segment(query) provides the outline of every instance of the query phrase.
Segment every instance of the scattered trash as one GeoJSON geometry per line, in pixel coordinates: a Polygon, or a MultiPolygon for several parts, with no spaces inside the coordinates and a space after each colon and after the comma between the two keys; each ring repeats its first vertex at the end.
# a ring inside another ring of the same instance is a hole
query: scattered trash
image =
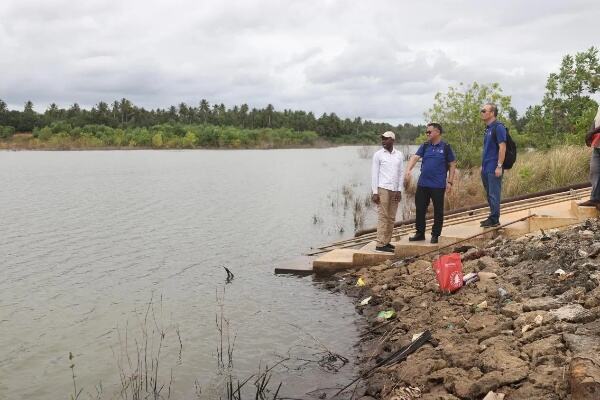
{"type": "Polygon", "coordinates": [[[583,258],[588,257],[588,253],[585,251],[581,249],[579,249],[578,252],[579,256],[583,258]]]}
{"type": "Polygon", "coordinates": [[[521,333],[524,333],[528,331],[531,327],[531,325],[527,324],[525,325],[521,328],[521,333]]]}
{"type": "Polygon", "coordinates": [[[505,396],[505,394],[501,393],[496,393],[492,391],[491,391],[487,393],[487,395],[482,399],[485,400],[504,400],[505,396]]]}
{"type": "Polygon", "coordinates": [[[488,305],[487,301],[484,301],[482,302],[476,306],[478,310],[479,309],[485,309],[489,306],[488,305]]]}
{"type": "Polygon", "coordinates": [[[356,283],[356,286],[361,287],[365,286],[365,283],[363,279],[361,278],[363,277],[359,277],[356,283]]]}
{"type": "Polygon", "coordinates": [[[543,316],[541,315],[537,315],[534,320],[535,324],[538,325],[542,325],[543,320],[543,316]]]}
{"type": "Polygon", "coordinates": [[[479,278],[478,273],[474,272],[471,272],[463,276],[463,285],[466,285],[479,281],[479,278]]]}
{"type": "Polygon", "coordinates": [[[421,333],[417,333],[412,336],[411,342],[413,342],[420,338],[424,333],[425,332],[419,332],[421,333]]]}
{"type": "Polygon", "coordinates": [[[562,269],[558,268],[560,269],[556,269],[558,270],[554,271],[554,274],[556,274],[560,276],[560,275],[564,275],[566,272],[562,269]]]}
{"type": "Polygon", "coordinates": [[[421,398],[422,394],[421,389],[417,387],[412,387],[407,387],[395,388],[392,394],[394,395],[390,397],[390,400],[412,400],[421,398]]]}
{"type": "Polygon", "coordinates": [[[360,304],[362,306],[367,305],[372,298],[372,296],[370,296],[366,298],[361,301],[360,304]]]}
{"type": "Polygon", "coordinates": [[[393,310],[383,310],[379,312],[377,316],[377,320],[381,321],[389,319],[395,316],[395,311],[393,310]]]}
{"type": "Polygon", "coordinates": [[[454,292],[463,286],[463,278],[461,256],[457,253],[452,253],[440,256],[440,257],[432,263],[435,271],[437,280],[441,291],[448,293],[454,292]]]}
{"type": "Polygon", "coordinates": [[[498,295],[499,295],[501,299],[503,299],[508,296],[508,292],[504,289],[505,288],[499,287],[497,291],[498,291],[498,295]]]}

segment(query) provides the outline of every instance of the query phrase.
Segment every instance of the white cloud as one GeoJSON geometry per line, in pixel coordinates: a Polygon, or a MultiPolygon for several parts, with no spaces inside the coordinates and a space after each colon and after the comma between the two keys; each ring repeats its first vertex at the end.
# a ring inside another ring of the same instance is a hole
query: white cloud
{"type": "Polygon", "coordinates": [[[594,0],[507,1],[498,3],[485,3],[468,0],[448,2],[426,0],[419,2],[379,1],[375,2],[243,0],[225,2],[180,0],[175,1],[107,0],[76,2],[65,0],[4,0],[0,6],[0,97],[12,107],[21,107],[26,100],[32,100],[40,111],[53,101],[65,106],[74,102],[87,106],[124,97],[146,107],[164,107],[182,102],[196,105],[202,98],[229,105],[247,103],[252,107],[262,107],[271,102],[277,109],[292,108],[320,113],[335,112],[340,116],[400,122],[421,122],[423,113],[431,106],[435,93],[462,82],[498,82],[520,111],[542,99],[547,74],[557,69],[563,56],[597,45],[600,3],[594,0]]]}

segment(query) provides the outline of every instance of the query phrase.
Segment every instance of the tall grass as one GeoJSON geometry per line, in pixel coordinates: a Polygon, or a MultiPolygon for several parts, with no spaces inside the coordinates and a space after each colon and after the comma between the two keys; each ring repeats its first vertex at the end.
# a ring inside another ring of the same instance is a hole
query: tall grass
{"type": "Polygon", "coordinates": [[[589,148],[581,146],[561,146],[545,151],[538,151],[520,154],[518,159],[513,168],[505,173],[503,184],[503,196],[511,197],[569,185],[588,181],[591,152],[589,148]]]}
{"type": "MultiPolygon", "coordinates": [[[[581,146],[566,145],[552,148],[548,150],[524,151],[519,153],[517,161],[511,169],[504,172],[502,187],[502,199],[556,188],[578,183],[588,182],[589,176],[589,165],[591,154],[591,149],[581,146]]],[[[445,209],[454,209],[486,202],[484,189],[481,182],[480,167],[466,170],[457,170],[454,184],[450,193],[445,196],[445,209]]],[[[415,195],[416,187],[416,181],[414,178],[405,192],[415,195]]]]}

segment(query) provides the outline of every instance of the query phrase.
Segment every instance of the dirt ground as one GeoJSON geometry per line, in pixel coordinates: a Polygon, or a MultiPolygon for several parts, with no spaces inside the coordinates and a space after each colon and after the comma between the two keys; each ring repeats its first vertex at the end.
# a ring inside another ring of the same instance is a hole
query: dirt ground
{"type": "Polygon", "coordinates": [[[499,236],[482,248],[463,246],[455,250],[461,253],[464,273],[478,272],[479,281],[464,286],[452,294],[441,294],[429,259],[419,260],[408,265],[393,266],[391,262],[336,275],[334,281],[328,284],[330,289],[344,292],[355,299],[358,312],[364,316],[368,326],[359,347],[362,370],[366,373],[377,363],[410,343],[417,334],[429,330],[433,338],[402,361],[376,368],[365,376],[355,398],[407,400],[412,399],[440,400],[461,399],[549,399],[600,399],[600,257],[600,220],[593,219],[564,231],[552,231],[511,240],[499,236]],[[378,312],[393,309],[396,315],[388,321],[377,318],[378,312]],[[356,286],[358,278],[362,278],[366,286],[356,286]],[[372,297],[367,305],[361,306],[360,301],[372,297]]]}

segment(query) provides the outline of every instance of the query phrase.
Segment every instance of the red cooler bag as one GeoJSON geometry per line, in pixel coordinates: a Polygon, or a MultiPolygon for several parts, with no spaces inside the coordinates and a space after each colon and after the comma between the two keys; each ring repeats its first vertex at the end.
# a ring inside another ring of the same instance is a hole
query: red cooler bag
{"type": "Polygon", "coordinates": [[[433,262],[433,266],[436,273],[436,277],[441,291],[448,293],[456,291],[463,286],[463,277],[461,257],[459,253],[453,253],[441,256],[433,262]]]}

